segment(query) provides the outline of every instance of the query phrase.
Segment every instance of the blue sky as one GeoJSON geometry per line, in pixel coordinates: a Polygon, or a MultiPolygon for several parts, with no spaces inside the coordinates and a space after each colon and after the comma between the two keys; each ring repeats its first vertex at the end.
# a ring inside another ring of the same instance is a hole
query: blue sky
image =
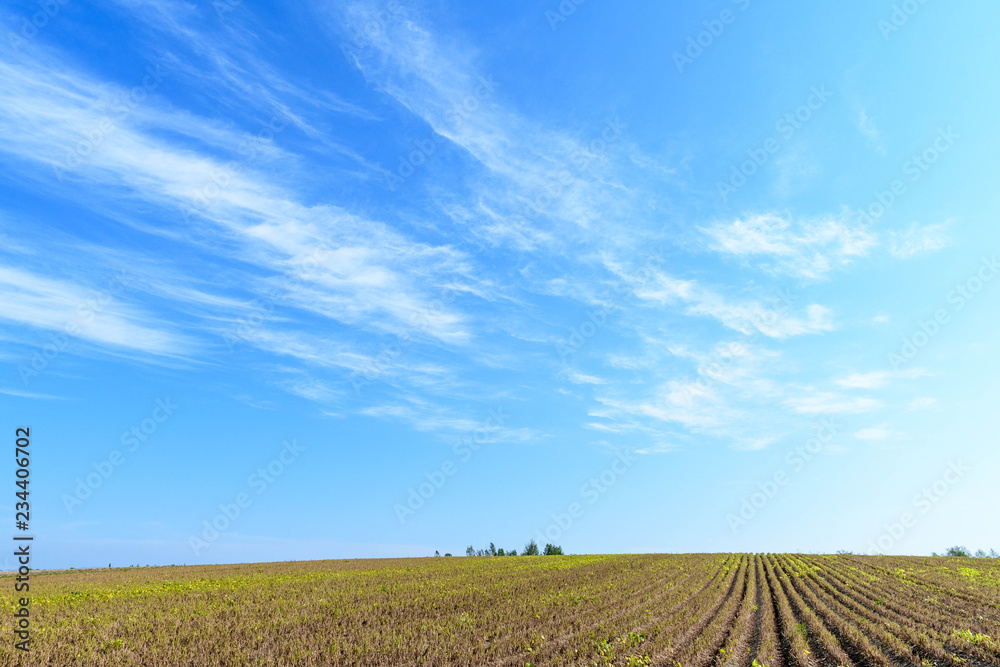
{"type": "Polygon", "coordinates": [[[987,513],[1000,503],[995,407],[1000,399],[998,232],[997,7],[989,2],[845,2],[836,4],[736,2],[399,2],[287,3],[57,0],[7,3],[0,16],[0,277],[4,423],[32,427],[32,524],[39,567],[221,562],[462,553],[468,544],[521,548],[528,539],[559,542],[567,552],[834,551],[928,553],[955,544],[1000,549],[1000,535],[987,513]]]}

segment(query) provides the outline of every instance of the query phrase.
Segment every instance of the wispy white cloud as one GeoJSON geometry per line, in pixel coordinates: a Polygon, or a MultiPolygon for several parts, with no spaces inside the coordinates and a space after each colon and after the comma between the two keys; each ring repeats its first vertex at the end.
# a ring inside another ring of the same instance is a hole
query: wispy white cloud
{"type": "Polygon", "coordinates": [[[914,379],[931,375],[927,370],[920,368],[916,368],[899,371],[877,371],[866,373],[857,373],[835,380],[836,384],[842,387],[853,389],[876,389],[886,387],[892,380],[901,379],[914,379]]]}
{"type": "Polygon", "coordinates": [[[858,414],[873,411],[881,408],[885,405],[881,401],[867,397],[850,397],[830,392],[815,392],[805,393],[801,396],[797,396],[786,399],[785,403],[796,412],[803,414],[858,414]]]}
{"type": "Polygon", "coordinates": [[[268,61],[258,56],[262,40],[267,38],[268,28],[261,24],[247,6],[226,6],[227,11],[219,11],[220,5],[200,6],[180,0],[114,0],[135,19],[144,22],[153,34],[163,37],[157,44],[155,58],[169,67],[173,74],[197,82],[201,88],[210,91],[217,104],[236,111],[238,106],[274,113],[288,120],[314,138],[319,138],[329,144],[329,139],[307,122],[302,111],[294,111],[293,107],[352,115],[369,119],[373,118],[370,112],[359,106],[348,102],[326,89],[309,88],[293,81],[294,72],[280,72],[268,61]]]}
{"type": "Polygon", "coordinates": [[[830,309],[816,303],[806,306],[804,316],[789,314],[787,304],[767,304],[757,301],[739,303],[730,301],[717,292],[702,286],[694,280],[682,280],[657,272],[654,279],[639,288],[635,294],[640,299],[664,304],[679,303],[686,304],[685,312],[690,315],[709,317],[715,319],[728,328],[744,334],[760,333],[772,338],[780,338],[831,331],[835,328],[830,309]]]}
{"type": "Polygon", "coordinates": [[[635,453],[641,455],[645,455],[666,454],[680,450],[680,446],[674,443],[660,443],[648,447],[644,447],[636,450],[635,453]]]}
{"type": "Polygon", "coordinates": [[[880,314],[872,317],[871,322],[874,326],[882,327],[890,322],[889,316],[884,314],[880,314]]]}
{"type": "Polygon", "coordinates": [[[874,120],[863,106],[858,108],[858,128],[868,141],[868,143],[876,149],[880,153],[884,155],[886,152],[882,138],[881,132],[874,120]]]}
{"type": "Polygon", "coordinates": [[[602,378],[577,372],[571,372],[566,375],[570,381],[575,384],[584,384],[599,385],[606,384],[607,381],[602,378]]]}
{"type": "Polygon", "coordinates": [[[928,397],[919,397],[914,399],[908,404],[907,409],[910,411],[924,411],[938,409],[939,403],[936,398],[928,397]]]}
{"type": "Polygon", "coordinates": [[[649,453],[674,450],[694,435],[719,438],[733,448],[745,450],[761,449],[773,443],[784,434],[785,424],[779,424],[773,416],[767,420],[757,419],[750,404],[745,400],[736,400],[732,388],[701,379],[669,380],[650,391],[641,390],[637,395],[628,396],[620,387],[613,393],[610,389],[596,398],[601,406],[590,409],[587,416],[601,420],[588,422],[585,427],[615,436],[627,438],[628,446],[635,447],[637,442],[653,442],[653,447],[639,447],[649,453]]]}
{"type": "Polygon", "coordinates": [[[890,429],[887,425],[883,424],[878,426],[861,429],[854,433],[854,437],[861,440],[870,441],[878,441],[897,440],[902,438],[905,434],[890,429]]]}
{"type": "Polygon", "coordinates": [[[280,380],[279,385],[290,393],[313,402],[327,404],[335,402],[347,393],[345,389],[339,386],[332,386],[319,379],[307,375],[303,373],[294,373],[291,377],[280,380]]]}
{"type": "Polygon", "coordinates": [[[929,255],[950,245],[951,241],[947,232],[951,224],[951,220],[944,223],[920,226],[914,221],[905,231],[889,233],[889,250],[893,257],[900,259],[909,259],[929,255]]]}
{"type": "Polygon", "coordinates": [[[589,429],[618,434],[632,430],[626,425],[619,425],[601,422],[590,422],[585,424],[585,427],[589,429]]]}
{"type": "Polygon", "coordinates": [[[773,273],[811,279],[823,279],[834,270],[846,267],[858,259],[866,256],[878,243],[876,235],[840,217],[794,220],[774,214],[759,214],[717,224],[701,229],[710,240],[709,247],[717,252],[746,259],[757,258],[762,269],[773,273]]]}
{"type": "MultiPolygon", "coordinates": [[[[106,120],[103,100],[122,96],[126,91],[95,81],[50,55],[33,60],[0,60],[0,149],[42,169],[62,169],[65,178],[79,184],[135,193],[170,212],[190,211],[188,222],[199,237],[230,253],[230,258],[249,263],[288,291],[287,300],[296,307],[355,326],[384,333],[417,333],[455,344],[469,340],[460,314],[448,307],[438,308],[427,284],[457,282],[477,284],[468,256],[447,245],[432,246],[408,237],[382,222],[354,215],[332,204],[302,204],[295,192],[275,185],[265,174],[248,167],[237,171],[209,153],[200,154],[167,140],[161,130],[175,129],[178,116],[169,115],[151,100],[104,135],[74,170],[60,163],[67,151],[106,120]],[[224,187],[212,189],[214,196],[205,197],[206,186],[216,182],[225,173],[224,187]]],[[[186,131],[193,135],[227,139],[215,123],[183,113],[186,131]]],[[[238,135],[232,134],[231,152],[240,144],[238,135]]],[[[177,294],[178,298],[204,298],[194,293],[177,294]]]]}
{"type": "Polygon", "coordinates": [[[459,36],[443,39],[430,30],[415,6],[408,6],[400,16],[380,11],[376,3],[354,1],[317,9],[324,22],[339,39],[346,33],[354,38],[351,53],[355,64],[370,83],[429,125],[432,130],[471,157],[478,168],[467,169],[466,177],[473,194],[464,200],[442,193],[435,199],[442,211],[484,243],[531,251],[543,248],[564,253],[569,245],[613,239],[617,242],[634,241],[635,220],[623,223],[634,206],[636,182],[643,173],[657,173],[642,156],[632,159],[635,149],[625,141],[626,125],[612,113],[588,132],[572,132],[531,119],[504,103],[507,84],[481,68],[474,44],[463,44],[459,36]],[[381,16],[378,30],[365,30],[374,16],[381,16]],[[637,179],[628,181],[620,173],[627,165],[637,179]]]}
{"type": "Polygon", "coordinates": [[[176,333],[171,325],[135,308],[129,307],[105,292],[65,281],[38,275],[26,270],[0,267],[0,299],[5,305],[0,311],[0,320],[45,330],[63,333],[101,345],[138,351],[156,355],[181,355],[193,351],[198,345],[190,337],[176,333]]]}
{"type": "Polygon", "coordinates": [[[634,398],[615,397],[609,394],[596,397],[604,407],[590,410],[590,415],[609,419],[616,423],[631,417],[648,418],[660,422],[676,424],[697,432],[712,431],[734,421],[737,412],[725,402],[715,386],[702,380],[670,380],[658,386],[649,396],[634,398]]]}
{"type": "Polygon", "coordinates": [[[689,308],[689,313],[713,317],[729,328],[745,334],[750,334],[756,331],[773,338],[780,338],[833,331],[835,327],[830,309],[817,303],[806,306],[804,317],[788,316],[778,316],[772,319],[773,311],[760,303],[738,304],[728,303],[722,300],[706,299],[689,308]]]}
{"type": "Polygon", "coordinates": [[[434,433],[447,438],[463,440],[469,439],[481,445],[488,443],[518,443],[523,444],[537,442],[547,437],[545,433],[532,427],[514,426],[510,423],[504,409],[488,411],[477,419],[457,414],[452,408],[410,395],[406,397],[407,403],[391,403],[372,406],[362,409],[359,414],[375,418],[387,418],[406,423],[418,431],[434,433]],[[498,415],[504,419],[505,423],[499,423],[493,415],[498,415]]]}
{"type": "Polygon", "coordinates": [[[238,394],[233,396],[234,399],[252,408],[263,410],[273,410],[277,407],[273,401],[267,400],[259,399],[247,394],[238,394]]]}
{"type": "Polygon", "coordinates": [[[0,394],[34,400],[66,400],[66,397],[24,391],[13,389],[0,388],[0,394]]]}

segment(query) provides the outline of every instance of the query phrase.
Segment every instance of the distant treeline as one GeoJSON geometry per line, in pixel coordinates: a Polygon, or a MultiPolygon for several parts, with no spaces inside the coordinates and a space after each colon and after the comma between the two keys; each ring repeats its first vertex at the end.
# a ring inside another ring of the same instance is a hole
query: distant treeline
{"type": "MultiPolygon", "coordinates": [[[[967,547],[961,546],[954,546],[949,548],[942,553],[932,552],[931,557],[958,557],[981,558],[1000,558],[1000,554],[994,549],[987,550],[979,549],[973,554],[967,547]]],[[[841,555],[854,555],[854,551],[843,550],[836,552],[841,555]]]]}
{"type": "Polygon", "coordinates": [[[954,546],[947,549],[944,553],[940,554],[933,552],[932,556],[964,557],[985,558],[1000,558],[1000,554],[994,549],[990,549],[988,553],[982,549],[978,549],[974,554],[967,548],[963,546],[954,546]]]}
{"type": "MultiPolygon", "coordinates": [[[[508,550],[501,548],[497,548],[492,541],[486,549],[476,549],[471,545],[466,548],[466,557],[496,557],[511,556],[564,555],[562,547],[549,543],[545,545],[544,550],[540,551],[538,546],[535,540],[531,540],[519,554],[516,548],[508,550]]],[[[452,554],[446,552],[445,557],[450,557],[452,554]]],[[[435,551],[435,556],[440,556],[439,551],[435,551]]]]}

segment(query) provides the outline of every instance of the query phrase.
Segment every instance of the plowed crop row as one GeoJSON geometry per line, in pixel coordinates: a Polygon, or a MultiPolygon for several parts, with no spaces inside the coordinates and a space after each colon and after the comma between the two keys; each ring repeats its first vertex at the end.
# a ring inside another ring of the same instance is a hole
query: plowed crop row
{"type": "MultiPolygon", "coordinates": [[[[991,559],[789,555],[785,554],[691,554],[687,555],[576,556],[332,561],[216,566],[33,572],[31,595],[33,642],[30,656],[14,650],[12,641],[0,642],[0,665],[194,665],[325,665],[519,667],[549,665],[703,667],[946,667],[1000,665],[1000,563],[991,559]]],[[[14,599],[7,598],[8,619],[13,619],[14,599]]],[[[13,589],[10,573],[0,585],[13,589]]]]}

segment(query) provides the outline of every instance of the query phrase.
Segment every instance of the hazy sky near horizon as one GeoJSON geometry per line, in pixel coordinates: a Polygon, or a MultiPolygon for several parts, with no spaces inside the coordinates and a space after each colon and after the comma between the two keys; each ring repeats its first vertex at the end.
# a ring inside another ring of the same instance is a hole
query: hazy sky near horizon
{"type": "MultiPolygon", "coordinates": [[[[836,551],[928,554],[955,544],[1000,549],[1000,533],[988,513],[997,506],[1000,294],[1000,133],[996,121],[999,6],[988,2],[631,2],[237,2],[51,0],[7,3],[0,15],[0,335],[3,339],[0,399],[12,448],[16,426],[32,428],[32,519],[38,567],[222,562],[463,553],[467,544],[520,548],[530,539],[560,543],[567,552],[836,551]]],[[[14,519],[13,491],[1,507],[14,519]]]]}

